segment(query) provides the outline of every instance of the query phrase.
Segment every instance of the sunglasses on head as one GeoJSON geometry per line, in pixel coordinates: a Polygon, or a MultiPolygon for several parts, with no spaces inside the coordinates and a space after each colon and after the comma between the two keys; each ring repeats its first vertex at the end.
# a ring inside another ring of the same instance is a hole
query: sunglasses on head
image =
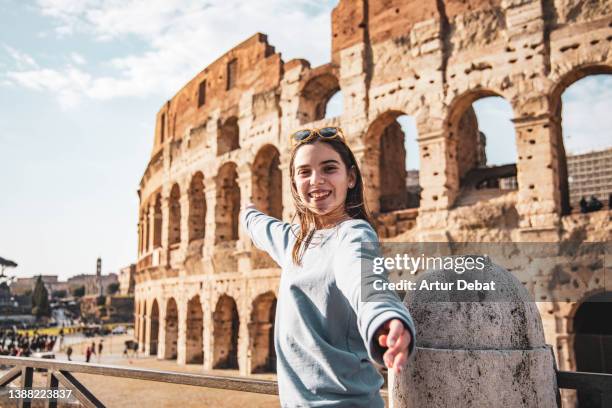
{"type": "Polygon", "coordinates": [[[307,142],[318,136],[324,139],[329,139],[340,138],[344,142],[346,142],[343,133],[341,129],[337,127],[327,127],[319,129],[306,129],[300,130],[292,134],[291,139],[294,146],[307,142]]]}

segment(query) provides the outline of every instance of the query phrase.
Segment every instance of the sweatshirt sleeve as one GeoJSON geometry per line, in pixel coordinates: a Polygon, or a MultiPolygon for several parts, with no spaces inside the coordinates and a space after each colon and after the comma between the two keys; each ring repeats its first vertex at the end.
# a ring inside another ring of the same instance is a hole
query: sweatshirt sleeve
{"type": "Polygon", "coordinates": [[[380,346],[375,338],[376,331],[387,321],[395,318],[401,320],[406,328],[410,331],[412,339],[409,346],[409,360],[413,358],[416,339],[416,332],[412,318],[407,308],[393,291],[374,290],[373,282],[377,280],[388,282],[386,270],[379,274],[374,273],[374,258],[380,257],[379,242],[376,233],[367,222],[353,223],[341,232],[339,245],[334,260],[334,272],[337,286],[348,300],[356,315],[358,328],[371,360],[384,365],[382,357],[386,349],[380,346]]]}
{"type": "Polygon", "coordinates": [[[290,229],[291,225],[263,213],[253,208],[249,208],[241,212],[241,223],[256,247],[267,252],[278,265],[282,267],[284,262],[285,256],[290,244],[292,234],[290,229]]]}

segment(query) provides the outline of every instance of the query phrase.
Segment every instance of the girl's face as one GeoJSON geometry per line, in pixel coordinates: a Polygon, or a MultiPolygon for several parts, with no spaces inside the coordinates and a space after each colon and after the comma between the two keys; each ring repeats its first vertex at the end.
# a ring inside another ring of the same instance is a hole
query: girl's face
{"type": "Polygon", "coordinates": [[[354,168],[348,172],[339,154],[325,142],[317,142],[300,146],[294,158],[294,180],[298,194],[302,202],[314,213],[320,216],[343,215],[345,211],[345,202],[348,189],[354,187],[356,179],[354,168]]]}

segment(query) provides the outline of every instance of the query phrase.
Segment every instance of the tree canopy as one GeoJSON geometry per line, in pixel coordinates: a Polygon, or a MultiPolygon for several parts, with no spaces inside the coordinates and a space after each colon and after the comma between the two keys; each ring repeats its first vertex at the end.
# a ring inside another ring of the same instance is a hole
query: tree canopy
{"type": "Polygon", "coordinates": [[[36,281],[33,293],[32,294],[32,313],[38,318],[44,317],[43,316],[47,317],[51,316],[48,297],[48,292],[42,280],[42,276],[39,276],[36,281]]]}

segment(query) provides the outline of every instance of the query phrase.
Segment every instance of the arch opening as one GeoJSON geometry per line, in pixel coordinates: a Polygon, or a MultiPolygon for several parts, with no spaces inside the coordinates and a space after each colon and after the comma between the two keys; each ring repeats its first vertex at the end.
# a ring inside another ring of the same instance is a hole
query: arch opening
{"type": "Polygon", "coordinates": [[[419,179],[419,159],[416,124],[413,117],[408,116],[398,111],[388,111],[379,116],[370,127],[367,138],[368,152],[372,154],[372,158],[375,162],[371,166],[368,176],[374,185],[379,187],[379,213],[385,213],[419,207],[421,189],[419,179]]]}
{"type": "Polygon", "coordinates": [[[139,336],[138,340],[139,344],[139,348],[143,351],[144,351],[146,339],[146,329],[147,325],[146,322],[147,316],[146,301],[147,300],[143,301],[141,310],[142,312],[142,321],[141,319],[142,324],[140,328],[139,336]]]}
{"type": "Polygon", "coordinates": [[[166,308],[165,325],[165,346],[164,359],[177,359],[178,326],[178,310],[176,302],[174,298],[169,298],[166,308]]]}
{"type": "Polygon", "coordinates": [[[196,240],[203,239],[205,235],[206,202],[204,188],[204,177],[201,172],[197,172],[193,177],[190,184],[189,197],[189,242],[196,240]]]}
{"type": "Polygon", "coordinates": [[[187,316],[186,351],[186,363],[203,364],[203,316],[202,305],[200,301],[200,297],[196,294],[188,303],[187,316]]]}
{"type": "Polygon", "coordinates": [[[229,152],[240,148],[239,139],[239,131],[238,120],[235,116],[229,118],[223,123],[218,132],[217,143],[217,156],[219,156],[229,152]]]}
{"type": "Polygon", "coordinates": [[[300,124],[304,124],[331,117],[331,115],[338,114],[338,109],[342,107],[341,101],[342,99],[338,78],[334,75],[330,73],[324,73],[309,80],[302,89],[300,99],[300,124]],[[332,100],[333,104],[328,103],[332,100]]]}
{"type": "MultiPolygon", "coordinates": [[[[589,297],[579,307],[574,316],[573,322],[575,335],[574,344],[574,349],[577,371],[612,374],[612,327],[609,323],[609,318],[612,314],[612,292],[608,291],[589,297]]],[[[599,395],[589,394],[578,391],[579,406],[603,406],[599,395]]]]}
{"type": "Polygon", "coordinates": [[[260,149],[255,158],[253,164],[252,176],[253,194],[253,201],[259,209],[265,213],[278,219],[282,219],[283,206],[282,205],[282,173],[279,167],[280,161],[280,153],[274,146],[266,145],[260,149]]]}
{"type": "Polygon", "coordinates": [[[173,245],[181,243],[181,228],[180,230],[181,218],[180,191],[178,184],[174,184],[171,190],[169,198],[169,226],[168,237],[169,245],[173,245]]]}
{"type": "Polygon", "coordinates": [[[238,343],[239,317],[235,300],[231,297],[227,295],[222,295],[217,302],[213,316],[213,336],[214,340],[213,355],[213,368],[226,369],[238,369],[238,343]]]}
{"type": "Polygon", "coordinates": [[[154,215],[153,238],[153,248],[158,248],[162,246],[162,225],[163,221],[162,212],[161,194],[157,194],[156,197],[154,207],[154,215]]]}
{"type": "Polygon", "coordinates": [[[149,355],[153,355],[153,356],[157,355],[158,350],[159,328],[159,310],[157,300],[154,300],[153,302],[151,314],[151,324],[149,346],[149,355]]]}
{"type": "Polygon", "coordinates": [[[612,67],[596,66],[582,68],[571,72],[562,79],[553,94],[552,104],[554,115],[553,121],[557,151],[561,212],[562,216],[571,213],[587,213],[609,208],[612,194],[612,139],[605,136],[612,125],[612,118],[609,114],[609,101],[612,96],[612,67]]]}
{"type": "Polygon", "coordinates": [[[274,327],[277,301],[275,295],[271,291],[256,297],[252,304],[251,318],[249,324],[249,329],[251,364],[251,373],[276,372],[276,355],[274,345],[274,327]]]}
{"type": "Polygon", "coordinates": [[[227,241],[233,241],[238,239],[239,218],[240,206],[240,189],[238,183],[237,167],[235,163],[230,162],[223,165],[219,171],[216,181],[216,195],[217,201],[215,209],[216,229],[215,243],[227,241]]]}
{"type": "Polygon", "coordinates": [[[456,103],[451,115],[449,135],[453,142],[452,168],[458,182],[455,206],[465,206],[492,199],[518,190],[517,171],[516,163],[517,159],[516,136],[512,119],[514,115],[511,105],[502,97],[491,91],[484,90],[466,95],[456,103]]]}

